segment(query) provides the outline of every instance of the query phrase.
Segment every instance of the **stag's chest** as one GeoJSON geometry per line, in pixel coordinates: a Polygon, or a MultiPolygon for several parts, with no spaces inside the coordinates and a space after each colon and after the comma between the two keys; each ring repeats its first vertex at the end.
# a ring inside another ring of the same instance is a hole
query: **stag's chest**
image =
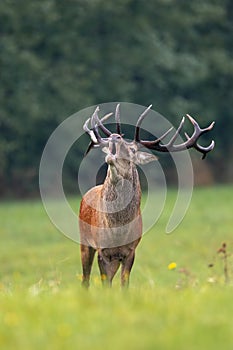
{"type": "Polygon", "coordinates": [[[126,224],[132,221],[132,218],[136,217],[139,213],[140,209],[140,205],[141,193],[140,189],[133,181],[123,180],[125,181],[120,181],[116,184],[108,183],[103,187],[102,197],[103,205],[105,216],[107,222],[110,227],[114,227],[119,226],[119,223],[126,224]]]}

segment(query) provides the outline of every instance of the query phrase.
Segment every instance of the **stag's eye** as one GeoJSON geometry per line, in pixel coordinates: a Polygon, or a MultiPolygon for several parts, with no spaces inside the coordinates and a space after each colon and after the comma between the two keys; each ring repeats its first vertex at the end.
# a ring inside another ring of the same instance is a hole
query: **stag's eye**
{"type": "Polygon", "coordinates": [[[135,154],[136,152],[137,151],[133,148],[131,148],[132,153],[135,154]]]}

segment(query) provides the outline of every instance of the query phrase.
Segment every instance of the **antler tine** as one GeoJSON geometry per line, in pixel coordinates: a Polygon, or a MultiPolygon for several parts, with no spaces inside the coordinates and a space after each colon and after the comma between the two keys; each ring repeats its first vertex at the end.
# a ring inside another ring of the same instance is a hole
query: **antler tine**
{"type": "Polygon", "coordinates": [[[164,139],[173,129],[173,127],[172,127],[169,129],[161,136],[154,141],[151,142],[156,144],[157,143],[158,143],[164,139]]]}
{"type": "Polygon", "coordinates": [[[140,127],[142,123],[142,122],[150,110],[152,106],[152,104],[148,106],[144,112],[140,115],[138,120],[136,124],[135,130],[135,134],[134,139],[136,142],[140,142],[140,127]]]}
{"type": "Polygon", "coordinates": [[[91,118],[88,118],[84,124],[83,126],[83,130],[87,133],[90,134],[91,130],[88,128],[88,124],[89,124],[91,118]]]}
{"type": "Polygon", "coordinates": [[[194,126],[195,129],[195,126],[197,130],[198,129],[202,134],[207,132],[211,130],[212,130],[213,126],[214,128],[215,122],[214,120],[210,125],[208,125],[210,126],[203,129],[201,129],[199,125],[195,119],[188,114],[186,114],[186,118],[187,116],[188,118],[194,126]]]}
{"type": "Polygon", "coordinates": [[[203,154],[202,157],[202,159],[206,159],[205,158],[208,152],[210,152],[215,146],[215,142],[216,141],[212,140],[211,144],[207,147],[200,146],[197,142],[196,145],[194,147],[195,149],[203,154]]]}
{"type": "MultiPolygon", "coordinates": [[[[96,108],[95,113],[94,111],[92,118],[91,116],[92,127],[99,144],[107,143],[108,142],[108,138],[102,138],[99,133],[98,127],[100,127],[100,123],[102,126],[104,131],[106,129],[106,132],[108,132],[108,136],[112,135],[111,134],[111,132],[106,128],[102,124],[100,118],[99,120],[98,113],[99,109],[96,108]]],[[[110,114],[104,116],[102,119],[108,119],[106,118],[113,114],[112,113],[108,113],[110,114]]]]}
{"type": "MultiPolygon", "coordinates": [[[[100,120],[98,117],[99,106],[98,105],[90,119],[89,117],[85,123],[84,122],[83,128],[86,133],[91,137],[91,141],[88,146],[87,150],[86,150],[85,154],[86,156],[93,147],[98,147],[99,145],[107,142],[107,140],[101,137],[99,133],[98,127],[102,120],[105,119],[111,115],[113,114],[111,113],[110,113],[107,115],[106,115],[100,120]],[[92,129],[90,130],[88,126],[88,125],[91,120],[91,125],[92,129]]],[[[109,130],[106,127],[106,130],[111,134],[109,130]]],[[[104,126],[103,126],[102,124],[103,128],[105,128],[104,126]]]]}
{"type": "Polygon", "coordinates": [[[109,118],[113,113],[109,113],[107,114],[100,119],[99,118],[97,114],[96,113],[95,119],[96,117],[98,127],[101,129],[104,134],[108,137],[112,134],[111,131],[106,128],[103,124],[103,122],[109,118]]]}
{"type": "Polygon", "coordinates": [[[178,128],[177,129],[175,133],[167,145],[167,147],[169,147],[173,145],[174,145],[174,143],[176,140],[180,132],[183,127],[185,121],[185,117],[183,117],[178,128]]]}
{"type": "Polygon", "coordinates": [[[101,143],[102,141],[102,139],[99,133],[96,121],[98,122],[98,116],[99,106],[97,106],[91,118],[91,126],[95,136],[97,140],[97,143],[101,143]]]}
{"type": "Polygon", "coordinates": [[[203,154],[202,159],[203,159],[206,157],[207,153],[211,151],[214,148],[215,144],[214,140],[213,139],[209,146],[206,147],[199,145],[197,141],[200,136],[209,131],[214,127],[215,123],[214,121],[207,127],[203,129],[200,128],[200,127],[194,118],[193,119],[190,115],[186,114],[186,115],[191,122],[194,126],[194,131],[192,136],[190,138],[189,136],[186,132],[185,135],[188,141],[188,143],[186,147],[189,148],[194,147],[195,149],[203,154]]]}
{"type": "Polygon", "coordinates": [[[100,120],[102,123],[106,120],[111,116],[114,114],[111,112],[103,116],[100,120]]]}
{"type": "Polygon", "coordinates": [[[94,132],[92,131],[94,130],[90,130],[88,126],[89,122],[90,122],[91,118],[88,118],[84,125],[83,126],[83,130],[90,136],[93,143],[98,143],[98,141],[94,132]]]}
{"type": "Polygon", "coordinates": [[[116,129],[117,134],[121,135],[121,131],[120,116],[120,112],[119,107],[120,109],[120,104],[117,104],[115,112],[116,129]]]}
{"type": "Polygon", "coordinates": [[[92,129],[91,131],[88,126],[89,123],[91,118],[88,118],[84,125],[83,126],[84,131],[91,137],[91,141],[88,146],[87,150],[85,151],[84,156],[86,156],[89,152],[98,142],[94,133],[92,129]]]}
{"type": "MultiPolygon", "coordinates": [[[[206,159],[205,158],[208,152],[210,152],[215,146],[215,142],[216,141],[212,140],[209,146],[205,147],[204,147],[200,145],[196,142],[193,147],[198,151],[202,153],[203,155],[202,154],[202,159],[206,159]]],[[[185,135],[188,141],[189,139],[190,141],[190,138],[188,134],[186,132],[185,135]]]]}

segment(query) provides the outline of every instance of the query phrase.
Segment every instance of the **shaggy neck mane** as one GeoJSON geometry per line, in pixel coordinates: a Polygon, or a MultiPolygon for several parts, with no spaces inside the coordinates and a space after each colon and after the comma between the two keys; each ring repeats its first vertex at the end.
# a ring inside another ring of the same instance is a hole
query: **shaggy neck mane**
{"type": "Polygon", "coordinates": [[[103,185],[102,190],[101,196],[104,202],[106,216],[111,225],[112,226],[119,225],[119,221],[122,224],[131,222],[133,218],[137,217],[140,212],[141,191],[138,173],[135,165],[133,163],[124,177],[120,176],[116,171],[115,167],[109,166],[107,175],[103,185]]]}

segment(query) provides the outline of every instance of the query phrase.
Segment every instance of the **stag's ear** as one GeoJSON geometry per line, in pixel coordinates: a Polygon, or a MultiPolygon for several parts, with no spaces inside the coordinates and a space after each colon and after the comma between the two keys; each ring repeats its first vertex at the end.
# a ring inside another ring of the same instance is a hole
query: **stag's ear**
{"type": "Polygon", "coordinates": [[[136,153],[136,162],[134,163],[139,164],[146,164],[153,161],[158,160],[158,158],[154,155],[150,153],[145,152],[141,152],[139,151],[137,152],[136,153]]]}

